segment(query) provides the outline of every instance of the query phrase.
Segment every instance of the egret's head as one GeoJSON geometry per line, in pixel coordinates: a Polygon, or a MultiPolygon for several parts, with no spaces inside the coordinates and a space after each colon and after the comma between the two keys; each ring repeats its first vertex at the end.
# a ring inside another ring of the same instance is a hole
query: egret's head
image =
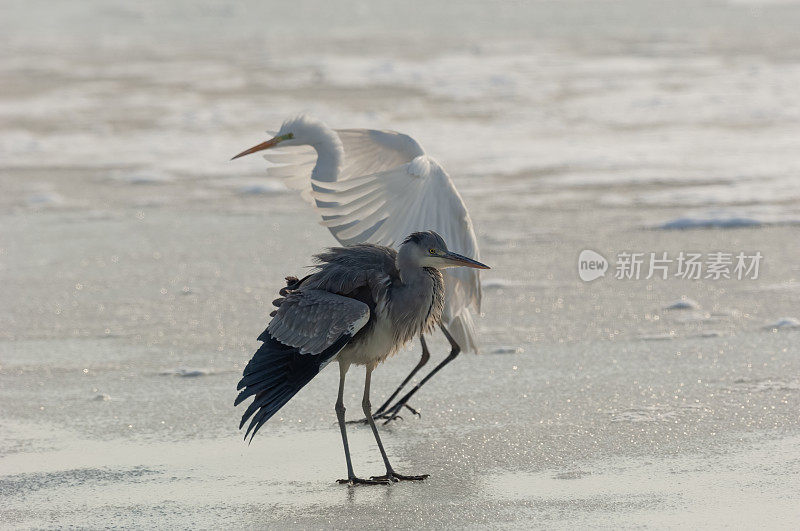
{"type": "Polygon", "coordinates": [[[277,146],[284,147],[307,145],[315,145],[326,140],[336,143],[340,142],[337,135],[321,121],[304,114],[285,121],[277,134],[273,138],[246,150],[233,157],[231,160],[277,146]]]}
{"type": "Polygon", "coordinates": [[[400,253],[404,258],[421,267],[430,267],[438,269],[463,266],[481,269],[489,269],[489,267],[481,263],[459,254],[449,251],[445,242],[439,234],[433,231],[414,232],[404,240],[400,247],[400,253]]]}

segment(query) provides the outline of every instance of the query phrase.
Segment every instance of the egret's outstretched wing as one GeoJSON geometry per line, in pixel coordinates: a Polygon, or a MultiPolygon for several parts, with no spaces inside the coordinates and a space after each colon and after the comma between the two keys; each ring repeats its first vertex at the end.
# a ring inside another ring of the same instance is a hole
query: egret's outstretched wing
{"type": "MultiPolygon", "coordinates": [[[[320,180],[346,180],[350,178],[388,170],[410,161],[424,152],[418,143],[412,138],[406,135],[392,131],[384,131],[364,129],[335,130],[341,140],[345,155],[344,161],[338,176],[320,176],[320,180]]],[[[317,154],[312,146],[300,146],[283,149],[278,148],[265,151],[263,157],[273,164],[266,170],[269,177],[283,180],[289,188],[300,191],[305,199],[313,203],[311,196],[311,175],[316,162],[317,154]]]]}
{"type": "Polygon", "coordinates": [[[340,352],[369,319],[370,311],[368,306],[360,301],[318,290],[300,290],[290,292],[281,301],[276,315],[258,339],[264,342],[244,369],[242,378],[237,387],[240,391],[233,405],[237,405],[250,396],[256,397],[241,417],[240,429],[252,417],[245,438],[252,433],[251,439],[264,423],[282,407],[328,363],[340,352]]]}
{"type": "Polygon", "coordinates": [[[386,171],[411,161],[418,156],[424,155],[424,151],[418,143],[410,136],[392,131],[386,131],[363,129],[342,129],[336,131],[342,142],[345,154],[344,162],[338,180],[346,180],[356,177],[386,171]]]}
{"type": "MultiPolygon", "coordinates": [[[[322,224],[328,227],[336,238],[344,245],[366,242],[395,247],[410,233],[420,230],[435,230],[444,238],[451,250],[475,259],[480,259],[476,239],[468,213],[461,197],[443,168],[430,157],[421,154],[409,162],[388,170],[334,182],[313,181],[313,196],[323,217],[322,224]]],[[[447,301],[444,319],[448,321],[470,306],[479,312],[481,294],[477,270],[466,268],[446,270],[447,301]]]]}
{"type": "Polygon", "coordinates": [[[310,146],[300,146],[283,149],[265,150],[263,158],[272,164],[267,169],[267,177],[283,180],[287,187],[301,192],[302,197],[313,204],[313,200],[310,195],[311,189],[311,176],[317,157],[315,150],[310,146]]]}

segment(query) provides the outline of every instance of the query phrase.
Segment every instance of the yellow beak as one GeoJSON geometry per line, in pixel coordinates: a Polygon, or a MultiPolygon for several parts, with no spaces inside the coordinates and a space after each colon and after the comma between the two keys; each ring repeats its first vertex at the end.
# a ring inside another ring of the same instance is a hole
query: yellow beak
{"type": "Polygon", "coordinates": [[[268,149],[276,145],[282,141],[293,138],[293,134],[290,133],[285,135],[277,136],[267,141],[252,147],[238,154],[230,159],[232,160],[260,151],[268,149]]]}

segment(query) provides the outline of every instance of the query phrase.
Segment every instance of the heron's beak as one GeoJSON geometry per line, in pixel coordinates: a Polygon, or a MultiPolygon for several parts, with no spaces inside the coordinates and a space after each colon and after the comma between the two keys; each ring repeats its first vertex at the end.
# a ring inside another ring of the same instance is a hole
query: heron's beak
{"type": "Polygon", "coordinates": [[[453,266],[462,266],[480,269],[490,269],[490,267],[477,261],[471,259],[459,254],[451,252],[447,252],[441,256],[446,260],[453,266]]]}
{"type": "Polygon", "coordinates": [[[268,149],[272,147],[285,140],[292,139],[294,134],[290,133],[285,135],[277,136],[267,141],[252,147],[238,154],[231,159],[232,160],[254,153],[260,151],[268,149]]]}

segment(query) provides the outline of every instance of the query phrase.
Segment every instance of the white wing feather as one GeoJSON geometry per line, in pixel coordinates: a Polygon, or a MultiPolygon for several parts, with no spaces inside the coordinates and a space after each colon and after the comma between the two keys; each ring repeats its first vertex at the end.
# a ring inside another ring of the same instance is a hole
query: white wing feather
{"type": "MultiPolygon", "coordinates": [[[[322,222],[342,245],[372,243],[396,247],[413,231],[434,230],[442,236],[452,251],[480,260],[477,242],[470,218],[462,199],[445,170],[434,160],[426,155],[420,145],[410,137],[396,132],[361,129],[336,130],[342,142],[345,154],[338,181],[332,182],[312,181],[311,174],[316,162],[316,152],[310,146],[268,151],[263,157],[276,165],[268,169],[269,176],[283,179],[290,188],[300,190],[305,198],[315,203],[323,218],[322,222]]],[[[477,351],[471,311],[480,312],[481,289],[478,271],[470,268],[445,269],[446,299],[443,320],[464,351],[477,351]]]]}

